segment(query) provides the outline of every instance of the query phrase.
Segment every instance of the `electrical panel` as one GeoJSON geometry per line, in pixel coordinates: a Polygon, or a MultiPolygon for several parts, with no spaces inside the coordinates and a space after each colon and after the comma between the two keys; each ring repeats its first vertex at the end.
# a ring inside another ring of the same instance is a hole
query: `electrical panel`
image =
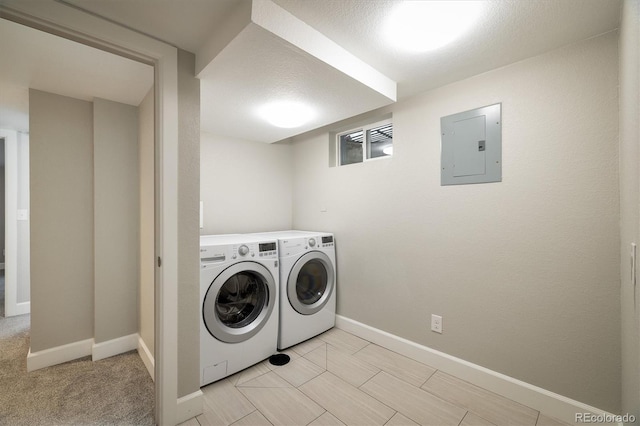
{"type": "Polygon", "coordinates": [[[502,178],[501,117],[501,104],[495,104],[447,116],[441,118],[441,185],[450,185],[500,182],[502,178]]]}

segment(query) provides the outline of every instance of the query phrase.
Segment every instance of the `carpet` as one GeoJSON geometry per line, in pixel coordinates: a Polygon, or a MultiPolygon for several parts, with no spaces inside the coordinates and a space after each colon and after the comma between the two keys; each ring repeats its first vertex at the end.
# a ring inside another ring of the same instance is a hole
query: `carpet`
{"type": "MultiPolygon", "coordinates": [[[[18,316],[0,319],[0,425],[61,425],[122,425],[141,426],[154,424],[154,384],[138,354],[134,351],[94,362],[88,357],[26,373],[26,358],[29,348],[30,314],[18,316]]],[[[4,306],[4,289],[0,289],[0,304],[4,306]]]]}

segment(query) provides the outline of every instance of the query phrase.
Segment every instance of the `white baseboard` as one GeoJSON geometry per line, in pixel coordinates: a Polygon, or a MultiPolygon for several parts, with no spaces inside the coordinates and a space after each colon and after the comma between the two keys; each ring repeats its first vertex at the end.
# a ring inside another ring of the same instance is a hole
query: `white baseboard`
{"type": "Polygon", "coordinates": [[[93,340],[92,338],[56,347],[36,352],[32,352],[30,347],[27,357],[27,370],[28,372],[74,360],[80,358],[91,355],[92,354],[93,340]]]}
{"type": "Polygon", "coordinates": [[[138,346],[138,333],[133,334],[99,343],[94,343],[92,347],[92,360],[96,361],[118,355],[132,350],[136,350],[138,346]]]}
{"type": "Polygon", "coordinates": [[[176,423],[179,424],[199,415],[203,413],[203,394],[201,390],[197,390],[197,391],[183,397],[177,399],[176,423]]]}
{"type": "Polygon", "coordinates": [[[336,320],[336,326],[357,336],[376,344],[469,382],[568,423],[574,424],[576,413],[591,413],[597,415],[613,416],[612,414],[599,409],[527,383],[461,359],[402,338],[345,317],[337,315],[336,320]]]}
{"type": "MultiPolygon", "coordinates": [[[[27,371],[32,371],[70,361],[87,356],[92,356],[92,360],[96,361],[130,351],[138,349],[139,335],[136,333],[96,344],[94,339],[88,339],[36,352],[32,352],[30,347],[27,357],[27,371]]],[[[146,360],[141,356],[144,362],[146,360]]]]}
{"type": "Polygon", "coordinates": [[[148,371],[153,381],[155,381],[155,363],[154,358],[146,344],[140,335],[138,338],[138,346],[137,348],[139,355],[148,371]]]}

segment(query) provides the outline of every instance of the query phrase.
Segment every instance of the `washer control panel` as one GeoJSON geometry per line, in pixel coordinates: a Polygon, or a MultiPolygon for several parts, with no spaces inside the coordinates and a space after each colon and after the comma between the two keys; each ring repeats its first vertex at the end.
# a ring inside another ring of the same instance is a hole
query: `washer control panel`
{"type": "Polygon", "coordinates": [[[247,243],[228,245],[223,245],[201,246],[200,250],[201,268],[206,269],[224,262],[241,260],[264,259],[271,259],[278,260],[278,252],[276,239],[272,241],[268,241],[256,243],[247,243]]]}

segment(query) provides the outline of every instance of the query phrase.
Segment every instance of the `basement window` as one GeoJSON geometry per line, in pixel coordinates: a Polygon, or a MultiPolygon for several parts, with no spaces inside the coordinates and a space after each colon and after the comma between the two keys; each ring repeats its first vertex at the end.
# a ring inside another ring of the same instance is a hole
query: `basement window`
{"type": "Polygon", "coordinates": [[[384,120],[337,134],[336,138],[339,166],[365,162],[371,160],[391,157],[393,152],[393,126],[391,120],[384,120]]]}

